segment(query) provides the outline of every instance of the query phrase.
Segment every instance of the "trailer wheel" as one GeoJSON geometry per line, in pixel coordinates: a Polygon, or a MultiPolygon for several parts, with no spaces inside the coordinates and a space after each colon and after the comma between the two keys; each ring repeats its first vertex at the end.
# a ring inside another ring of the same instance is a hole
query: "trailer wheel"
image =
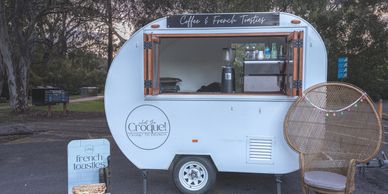
{"type": "Polygon", "coordinates": [[[182,193],[189,194],[201,194],[206,192],[214,185],[216,178],[216,171],[211,161],[204,157],[199,157],[191,156],[189,157],[184,157],[179,160],[174,166],[173,171],[173,179],[176,186],[182,193]]]}

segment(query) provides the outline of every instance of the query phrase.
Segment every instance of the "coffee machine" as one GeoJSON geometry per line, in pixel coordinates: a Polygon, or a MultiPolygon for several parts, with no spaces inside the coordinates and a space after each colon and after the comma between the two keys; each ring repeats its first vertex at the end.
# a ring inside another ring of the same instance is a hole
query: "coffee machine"
{"type": "Polygon", "coordinates": [[[222,82],[221,92],[226,93],[234,93],[235,91],[235,72],[233,66],[234,57],[235,49],[231,48],[223,48],[223,55],[225,66],[222,66],[222,82]]]}

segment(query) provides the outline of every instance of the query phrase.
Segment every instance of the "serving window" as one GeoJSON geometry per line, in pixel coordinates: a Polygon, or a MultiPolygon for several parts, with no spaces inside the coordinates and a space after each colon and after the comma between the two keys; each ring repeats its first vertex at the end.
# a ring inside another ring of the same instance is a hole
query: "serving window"
{"type": "Polygon", "coordinates": [[[303,37],[303,32],[291,32],[293,33],[238,34],[178,35],[168,34],[162,35],[144,34],[144,95],[180,94],[197,94],[260,95],[286,95],[293,96],[301,94],[303,37]]]}

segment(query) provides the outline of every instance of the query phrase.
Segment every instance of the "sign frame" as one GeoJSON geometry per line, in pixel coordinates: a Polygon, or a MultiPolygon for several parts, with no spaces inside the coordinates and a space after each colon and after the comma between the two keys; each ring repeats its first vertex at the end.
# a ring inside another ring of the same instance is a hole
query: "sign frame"
{"type": "Polygon", "coordinates": [[[341,80],[348,77],[348,57],[344,56],[340,56],[339,58],[338,56],[337,63],[338,70],[337,75],[338,79],[341,80]]]}
{"type": "Polygon", "coordinates": [[[72,194],[72,187],[85,184],[92,184],[99,183],[99,169],[102,168],[108,167],[108,158],[110,155],[110,143],[107,139],[103,138],[101,139],[91,139],[73,140],[68,143],[67,150],[67,156],[68,184],[68,194],[72,194]]]}
{"type": "Polygon", "coordinates": [[[174,15],[167,17],[167,28],[197,28],[220,27],[242,27],[265,26],[279,26],[280,20],[280,16],[279,12],[269,12],[267,13],[238,13],[232,14],[228,13],[212,14],[190,14],[174,15]]]}

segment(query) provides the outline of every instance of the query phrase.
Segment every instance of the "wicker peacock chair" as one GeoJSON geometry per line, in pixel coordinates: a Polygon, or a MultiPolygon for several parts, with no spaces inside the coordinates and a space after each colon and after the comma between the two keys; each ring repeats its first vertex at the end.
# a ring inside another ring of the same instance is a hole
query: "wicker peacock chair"
{"type": "Polygon", "coordinates": [[[310,190],[320,193],[350,193],[354,191],[354,184],[355,164],[359,162],[365,162],[370,160],[378,151],[381,145],[382,137],[382,127],[381,122],[374,108],[373,103],[366,93],[351,84],[334,83],[324,83],[313,86],[306,90],[303,96],[299,98],[290,108],[285,119],[284,125],[285,129],[284,131],[287,141],[292,148],[300,153],[300,161],[302,181],[302,190],[304,194],[310,190]]]}

